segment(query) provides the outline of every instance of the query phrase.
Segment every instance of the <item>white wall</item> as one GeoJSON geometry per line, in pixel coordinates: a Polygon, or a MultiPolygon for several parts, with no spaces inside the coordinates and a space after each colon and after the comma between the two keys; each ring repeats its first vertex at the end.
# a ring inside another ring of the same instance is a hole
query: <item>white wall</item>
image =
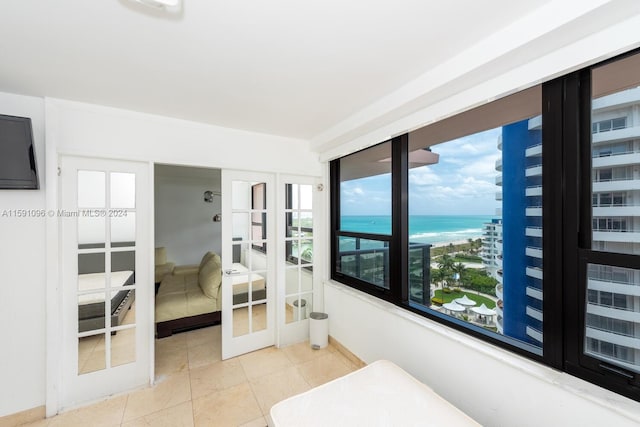
{"type": "MultiPolygon", "coordinates": [[[[483,425],[511,427],[567,426],[596,427],[607,426],[626,427],[637,426],[640,422],[640,404],[566,374],[561,373],[472,338],[461,333],[339,284],[326,282],[324,292],[326,311],[329,315],[329,334],[366,363],[381,359],[391,360],[409,372],[483,425]]],[[[424,417],[429,417],[427,408],[424,417]]]]}
{"type": "Polygon", "coordinates": [[[15,412],[43,405],[45,396],[45,275],[45,217],[12,217],[3,215],[17,209],[45,210],[45,186],[44,101],[39,98],[0,93],[0,114],[28,117],[32,119],[33,132],[40,185],[40,190],[0,190],[0,268],[2,272],[0,282],[0,325],[2,325],[0,359],[0,417],[15,412]]]}
{"type": "Polygon", "coordinates": [[[55,137],[58,150],[63,153],[179,165],[286,173],[317,176],[321,176],[321,165],[316,154],[311,152],[307,141],[238,130],[105,107],[54,99],[46,99],[47,116],[55,117],[55,137]]]}
{"type": "Polygon", "coordinates": [[[160,176],[156,173],[155,188],[155,247],[166,247],[168,261],[173,262],[177,265],[198,264],[204,254],[209,250],[221,254],[221,232],[222,222],[213,222],[212,217],[221,212],[221,196],[214,196],[212,203],[205,202],[203,195],[206,190],[220,192],[220,171],[216,170],[217,179],[209,179],[202,177],[160,176]]]}

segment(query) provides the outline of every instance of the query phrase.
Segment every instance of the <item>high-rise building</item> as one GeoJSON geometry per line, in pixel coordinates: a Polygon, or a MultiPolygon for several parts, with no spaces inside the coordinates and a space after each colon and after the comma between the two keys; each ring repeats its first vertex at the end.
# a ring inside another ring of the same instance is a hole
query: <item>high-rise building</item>
{"type": "MultiPolygon", "coordinates": [[[[499,173],[495,183],[502,188],[496,195],[497,200],[502,200],[501,220],[494,220],[500,233],[493,245],[495,249],[491,249],[488,242],[484,253],[488,256],[495,256],[495,260],[485,259],[487,264],[493,263],[495,270],[489,265],[487,271],[497,279],[499,283],[496,288],[496,294],[498,298],[498,332],[539,347],[542,345],[542,168],[541,116],[503,126],[498,148],[502,151],[502,157],[496,161],[496,169],[499,173]],[[508,246],[508,250],[503,250],[503,240],[508,246]]],[[[492,227],[489,223],[484,227],[492,227]]]]}
{"type": "MultiPolygon", "coordinates": [[[[640,254],[640,88],[633,88],[594,99],[592,107],[592,249],[615,253],[640,254]]],[[[640,362],[640,270],[593,264],[589,264],[588,273],[585,352],[595,357],[635,370],[640,362]]]]}

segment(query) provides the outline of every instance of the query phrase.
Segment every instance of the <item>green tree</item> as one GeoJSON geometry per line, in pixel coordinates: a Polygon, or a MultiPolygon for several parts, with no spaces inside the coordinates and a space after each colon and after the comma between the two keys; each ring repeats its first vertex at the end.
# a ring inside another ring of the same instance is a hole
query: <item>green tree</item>
{"type": "Polygon", "coordinates": [[[441,256],[438,262],[438,268],[442,271],[443,279],[442,279],[444,283],[447,287],[449,281],[452,277],[453,273],[454,261],[450,255],[446,254],[441,256]]]}
{"type": "Polygon", "coordinates": [[[442,270],[440,269],[431,269],[430,276],[431,274],[431,280],[436,286],[442,282],[444,278],[444,274],[442,270]]]}
{"type": "Polygon", "coordinates": [[[458,277],[457,283],[458,287],[459,285],[462,280],[466,268],[463,263],[459,262],[455,264],[454,264],[452,268],[453,272],[458,274],[457,278],[458,277]]]}

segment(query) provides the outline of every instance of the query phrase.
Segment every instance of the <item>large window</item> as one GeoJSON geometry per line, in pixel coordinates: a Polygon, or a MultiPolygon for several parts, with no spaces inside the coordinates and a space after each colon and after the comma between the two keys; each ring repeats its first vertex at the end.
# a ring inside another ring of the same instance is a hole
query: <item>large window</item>
{"type": "Polygon", "coordinates": [[[332,278],[406,309],[633,398],[640,401],[640,161],[640,53],[550,81],[331,162],[332,219],[332,278]]]}

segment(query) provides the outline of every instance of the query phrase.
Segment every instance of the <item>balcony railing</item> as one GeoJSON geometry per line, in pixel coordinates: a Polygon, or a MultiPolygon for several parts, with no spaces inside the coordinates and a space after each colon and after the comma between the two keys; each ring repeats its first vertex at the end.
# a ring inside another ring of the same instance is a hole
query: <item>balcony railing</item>
{"type": "MultiPolygon", "coordinates": [[[[389,289],[390,266],[388,242],[376,240],[371,238],[348,236],[340,236],[349,238],[349,248],[339,248],[337,255],[337,271],[344,275],[348,276],[384,289],[389,289]]],[[[429,306],[431,302],[430,287],[430,244],[418,243],[410,243],[409,250],[409,263],[410,297],[411,301],[429,306]]]]}

